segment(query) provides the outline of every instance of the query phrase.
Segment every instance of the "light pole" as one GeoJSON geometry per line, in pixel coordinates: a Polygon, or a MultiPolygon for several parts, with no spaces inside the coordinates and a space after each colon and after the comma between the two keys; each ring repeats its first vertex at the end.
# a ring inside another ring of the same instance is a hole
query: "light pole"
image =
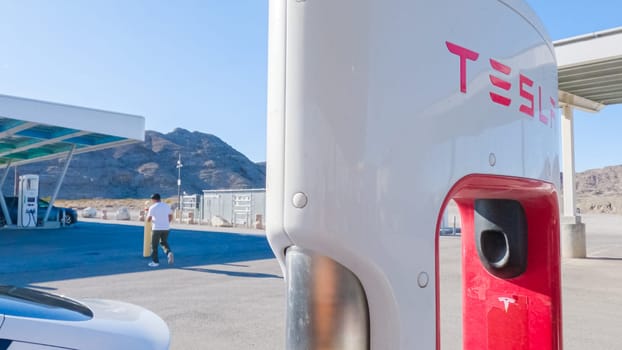
{"type": "Polygon", "coordinates": [[[179,152],[178,155],[179,157],[177,162],[176,167],[178,170],[178,178],[177,182],[178,188],[178,201],[179,219],[179,223],[181,223],[182,218],[181,197],[181,169],[183,165],[181,161],[181,155],[179,152]]]}

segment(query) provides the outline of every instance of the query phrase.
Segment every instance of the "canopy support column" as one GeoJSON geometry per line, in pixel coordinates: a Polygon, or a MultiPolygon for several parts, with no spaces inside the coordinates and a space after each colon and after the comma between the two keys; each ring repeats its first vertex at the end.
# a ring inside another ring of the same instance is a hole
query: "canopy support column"
{"type": "Polygon", "coordinates": [[[562,108],[562,152],[563,186],[563,215],[568,217],[576,215],[575,180],[575,165],[574,142],[574,131],[573,108],[565,104],[562,108]]]}
{"type": "Polygon", "coordinates": [[[74,144],[69,152],[68,152],[63,169],[60,175],[58,180],[54,191],[51,198],[46,212],[43,221],[44,226],[47,221],[52,207],[55,201],[67,171],[69,165],[73,155],[73,153],[76,147],[74,144]]]}
{"type": "Polygon", "coordinates": [[[0,180],[0,204],[5,220],[6,225],[12,225],[12,221],[8,210],[4,196],[4,194],[1,190],[5,182],[10,169],[11,164],[11,160],[9,160],[6,167],[4,172],[0,180]]]}
{"type": "Polygon", "coordinates": [[[574,133],[573,106],[564,104],[561,109],[562,113],[561,123],[562,135],[562,158],[563,180],[563,216],[561,220],[561,251],[562,257],[575,258],[586,258],[585,224],[581,222],[581,217],[576,213],[575,170],[574,133]]]}

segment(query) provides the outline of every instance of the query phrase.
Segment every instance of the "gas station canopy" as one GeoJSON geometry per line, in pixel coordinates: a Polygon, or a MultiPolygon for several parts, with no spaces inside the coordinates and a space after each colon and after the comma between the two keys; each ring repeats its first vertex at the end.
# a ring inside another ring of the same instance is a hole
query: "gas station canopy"
{"type": "Polygon", "coordinates": [[[559,90],[559,101],[577,108],[591,112],[599,111],[606,105],[622,103],[622,27],[611,29],[561,40],[554,42],[558,64],[559,90]]]}
{"type": "Polygon", "coordinates": [[[30,163],[64,156],[74,148],[73,154],[82,153],[112,147],[144,140],[145,117],[72,106],[3,95],[0,95],[0,167],[30,163]]]}
{"type": "Polygon", "coordinates": [[[565,39],[554,42],[558,66],[559,102],[561,109],[562,167],[563,175],[563,215],[562,236],[567,237],[565,241],[570,243],[566,244],[561,256],[583,259],[586,255],[585,234],[585,227],[576,211],[574,140],[574,108],[589,112],[598,112],[606,106],[622,103],[622,27],[612,29],[565,39]]]}

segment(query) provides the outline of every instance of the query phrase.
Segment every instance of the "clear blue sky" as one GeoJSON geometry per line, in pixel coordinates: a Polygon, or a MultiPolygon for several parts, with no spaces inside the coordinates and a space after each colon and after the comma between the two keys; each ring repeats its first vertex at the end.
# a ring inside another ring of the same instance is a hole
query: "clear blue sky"
{"type": "MultiPolygon", "coordinates": [[[[146,128],[167,133],[178,127],[214,134],[255,161],[265,161],[265,129],[267,18],[267,0],[184,0],[180,1],[114,0],[1,0],[0,5],[0,93],[141,115],[146,116],[146,128]]],[[[541,17],[553,40],[622,26],[622,4],[617,0],[527,0],[541,17]]],[[[608,106],[599,114],[576,113],[576,165],[578,171],[622,163],[622,106],[608,106]]]]}

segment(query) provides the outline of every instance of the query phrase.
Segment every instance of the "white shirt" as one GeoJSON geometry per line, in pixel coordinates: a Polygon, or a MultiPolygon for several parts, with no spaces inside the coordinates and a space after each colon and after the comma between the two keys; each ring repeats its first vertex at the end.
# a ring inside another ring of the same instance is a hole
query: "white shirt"
{"type": "Polygon", "coordinates": [[[169,214],[172,214],[171,208],[165,203],[161,202],[156,202],[149,208],[148,212],[148,216],[152,216],[152,230],[169,230],[169,214]]]}

